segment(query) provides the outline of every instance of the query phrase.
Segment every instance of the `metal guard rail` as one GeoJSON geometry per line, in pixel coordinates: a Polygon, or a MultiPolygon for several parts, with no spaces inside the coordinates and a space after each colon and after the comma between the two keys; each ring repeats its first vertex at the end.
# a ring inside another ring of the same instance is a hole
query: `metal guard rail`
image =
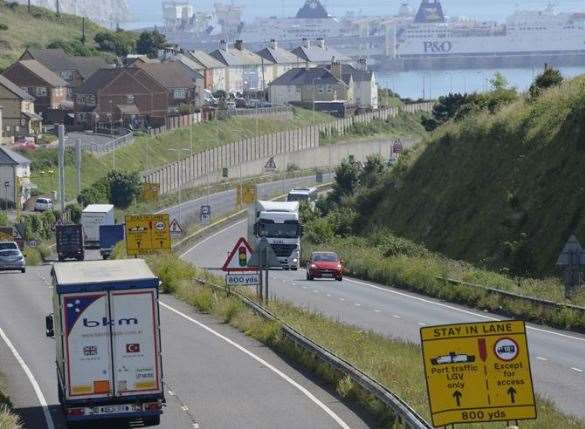
{"type": "MultiPolygon", "coordinates": [[[[329,350],[319,345],[302,334],[271,313],[269,310],[236,291],[230,291],[231,294],[237,296],[240,300],[257,314],[267,320],[280,323],[284,336],[298,346],[302,348],[340,372],[348,376],[363,389],[375,397],[393,411],[399,423],[411,429],[433,429],[430,424],[403,400],[381,384],[329,350]]],[[[226,288],[201,279],[194,279],[199,283],[226,292],[226,288]]]]}

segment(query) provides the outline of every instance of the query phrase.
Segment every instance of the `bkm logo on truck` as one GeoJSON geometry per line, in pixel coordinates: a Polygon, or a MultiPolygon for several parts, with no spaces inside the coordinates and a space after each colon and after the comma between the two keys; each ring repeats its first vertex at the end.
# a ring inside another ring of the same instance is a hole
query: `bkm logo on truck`
{"type": "Polygon", "coordinates": [[[86,318],[83,319],[83,326],[91,328],[103,326],[114,326],[119,325],[117,326],[130,325],[138,325],[138,318],[124,318],[116,320],[110,320],[106,317],[103,317],[101,322],[99,321],[89,320],[86,318]]]}

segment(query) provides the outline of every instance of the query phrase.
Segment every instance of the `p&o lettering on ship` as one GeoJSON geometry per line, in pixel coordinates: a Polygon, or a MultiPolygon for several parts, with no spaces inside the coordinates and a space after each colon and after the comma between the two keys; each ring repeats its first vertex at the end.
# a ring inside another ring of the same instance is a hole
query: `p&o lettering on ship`
{"type": "Polygon", "coordinates": [[[424,53],[450,53],[453,48],[453,43],[450,41],[424,41],[424,53]]]}

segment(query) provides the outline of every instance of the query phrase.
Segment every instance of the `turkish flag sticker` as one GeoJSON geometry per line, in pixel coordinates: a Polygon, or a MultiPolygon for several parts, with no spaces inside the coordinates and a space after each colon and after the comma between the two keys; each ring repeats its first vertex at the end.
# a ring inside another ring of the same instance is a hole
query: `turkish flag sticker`
{"type": "Polygon", "coordinates": [[[140,344],[138,343],[133,343],[131,344],[126,344],[126,353],[139,353],[140,351],[140,344]]]}

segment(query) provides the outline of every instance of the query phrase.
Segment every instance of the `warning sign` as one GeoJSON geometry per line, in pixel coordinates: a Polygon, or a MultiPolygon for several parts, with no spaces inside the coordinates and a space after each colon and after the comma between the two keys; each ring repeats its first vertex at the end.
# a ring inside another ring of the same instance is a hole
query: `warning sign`
{"type": "Polygon", "coordinates": [[[183,229],[182,227],[176,219],[173,219],[170,224],[170,230],[171,234],[177,235],[181,235],[183,233],[183,229]]]}
{"type": "Polygon", "coordinates": [[[497,321],[492,322],[437,326],[421,328],[421,335],[424,363],[430,406],[434,426],[445,426],[450,424],[536,419],[536,410],[524,321],[497,321]]]}
{"type": "Polygon", "coordinates": [[[257,271],[257,269],[249,266],[249,261],[252,255],[253,251],[246,239],[242,237],[238,240],[236,244],[232,250],[229,254],[222,268],[225,272],[252,271],[257,271]]]}
{"type": "Polygon", "coordinates": [[[171,241],[168,214],[159,214],[157,215],[126,215],[125,219],[126,231],[126,246],[128,255],[134,256],[148,254],[157,251],[171,251],[171,241]]]}

